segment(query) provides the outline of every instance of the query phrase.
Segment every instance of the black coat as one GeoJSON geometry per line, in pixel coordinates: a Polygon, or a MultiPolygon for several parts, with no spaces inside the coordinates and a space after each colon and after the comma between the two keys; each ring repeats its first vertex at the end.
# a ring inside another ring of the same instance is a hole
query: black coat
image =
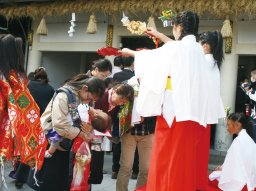
{"type": "Polygon", "coordinates": [[[114,81],[121,82],[128,80],[132,77],[134,76],[134,72],[128,69],[124,69],[124,70],[115,74],[114,73],[113,79],[114,81]]]}
{"type": "Polygon", "coordinates": [[[41,81],[35,80],[30,80],[28,84],[28,88],[32,96],[39,107],[40,109],[40,114],[41,116],[51,99],[52,99],[54,92],[54,91],[53,87],[48,84],[42,83],[41,81]]]}
{"type": "Polygon", "coordinates": [[[237,87],[236,94],[235,112],[240,112],[245,114],[246,107],[245,104],[249,104],[250,103],[250,99],[248,95],[245,93],[241,87],[237,87]]]}

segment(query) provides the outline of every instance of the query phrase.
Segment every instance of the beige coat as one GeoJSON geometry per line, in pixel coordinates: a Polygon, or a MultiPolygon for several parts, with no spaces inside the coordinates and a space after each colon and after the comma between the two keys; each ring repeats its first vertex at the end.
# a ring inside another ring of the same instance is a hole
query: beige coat
{"type": "MultiPolygon", "coordinates": [[[[80,131],[77,127],[73,127],[72,124],[73,123],[70,115],[68,109],[68,98],[65,92],[59,92],[55,98],[52,107],[52,100],[51,100],[46,109],[42,115],[40,120],[43,128],[46,132],[52,128],[54,128],[57,133],[61,136],[72,140],[73,139],[78,135],[80,131]],[[51,117],[52,119],[52,124],[48,125],[50,123],[48,122],[51,117]]],[[[78,106],[80,102],[80,100],[77,94],[75,92],[76,96],[77,104],[78,106]]]]}

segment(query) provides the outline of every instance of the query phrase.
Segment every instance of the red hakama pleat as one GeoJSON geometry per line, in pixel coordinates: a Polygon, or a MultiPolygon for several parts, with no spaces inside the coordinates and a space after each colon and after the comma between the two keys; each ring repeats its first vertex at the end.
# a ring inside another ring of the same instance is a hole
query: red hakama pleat
{"type": "MultiPolygon", "coordinates": [[[[152,153],[146,191],[180,191],[184,190],[189,191],[195,191],[197,184],[197,172],[199,161],[197,161],[199,154],[200,154],[200,157],[209,157],[205,156],[202,155],[198,152],[202,149],[199,148],[200,139],[203,131],[202,131],[204,127],[200,125],[196,122],[190,121],[178,122],[174,121],[171,128],[168,127],[168,125],[163,117],[158,117],[156,127],[155,137],[153,149],[152,153]]],[[[206,159],[202,159],[203,161],[208,160],[206,159]]]]}
{"type": "Polygon", "coordinates": [[[197,187],[196,188],[203,191],[206,190],[208,183],[208,165],[209,159],[210,141],[210,125],[207,125],[207,128],[203,127],[199,127],[198,136],[199,134],[199,141],[197,153],[197,159],[196,157],[197,164],[197,168],[196,170],[197,174],[196,179],[197,183],[197,187]]]}

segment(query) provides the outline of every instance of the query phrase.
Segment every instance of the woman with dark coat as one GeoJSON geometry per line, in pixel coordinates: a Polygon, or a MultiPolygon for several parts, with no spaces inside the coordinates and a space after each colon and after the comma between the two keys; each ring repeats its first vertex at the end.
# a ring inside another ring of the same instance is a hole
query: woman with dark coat
{"type": "Polygon", "coordinates": [[[34,79],[30,80],[28,85],[28,89],[29,89],[31,94],[35,100],[40,109],[40,115],[43,113],[46,107],[50,101],[54,93],[54,88],[50,85],[49,84],[48,76],[45,69],[46,68],[40,67],[34,71],[34,79]]]}

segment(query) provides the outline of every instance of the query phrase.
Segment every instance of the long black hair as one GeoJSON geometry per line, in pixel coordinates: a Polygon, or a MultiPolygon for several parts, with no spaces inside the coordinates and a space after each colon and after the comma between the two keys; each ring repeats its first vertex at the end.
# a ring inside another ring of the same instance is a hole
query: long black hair
{"type": "Polygon", "coordinates": [[[8,35],[1,35],[0,38],[0,59],[1,57],[0,64],[0,70],[8,81],[9,77],[9,74],[11,70],[15,70],[14,71],[22,74],[25,75],[24,64],[24,57],[22,49],[22,41],[20,38],[16,38],[12,35],[10,34],[6,34],[8,35]]]}
{"type": "Polygon", "coordinates": [[[25,74],[24,66],[25,58],[23,51],[23,42],[22,38],[18,37],[15,38],[15,43],[17,55],[17,70],[15,71],[25,74]]]}
{"type": "Polygon", "coordinates": [[[194,35],[197,39],[198,34],[199,20],[199,18],[197,14],[191,11],[185,11],[180,13],[174,18],[173,22],[176,26],[179,25],[180,25],[184,28],[183,29],[179,38],[180,41],[183,37],[184,37],[188,35],[194,35]]]}
{"type": "Polygon", "coordinates": [[[223,47],[223,38],[220,32],[218,31],[215,31],[211,32],[205,32],[200,34],[199,37],[199,42],[200,40],[202,45],[206,43],[210,46],[210,53],[214,55],[213,56],[216,61],[219,68],[220,68],[224,58],[223,47]]]}
{"type": "Polygon", "coordinates": [[[98,96],[98,97],[102,97],[104,93],[106,88],[105,85],[104,81],[96,77],[89,77],[85,74],[79,74],[66,81],[66,84],[72,87],[77,91],[81,90],[84,86],[85,84],[88,88],[88,92],[89,92],[98,96]]]}
{"type": "Polygon", "coordinates": [[[246,130],[249,135],[250,136],[252,137],[253,121],[251,118],[252,117],[248,117],[243,114],[244,113],[240,113],[236,112],[238,113],[231,113],[227,118],[227,119],[232,121],[235,122],[239,122],[244,130],[245,128],[246,130]]]}

